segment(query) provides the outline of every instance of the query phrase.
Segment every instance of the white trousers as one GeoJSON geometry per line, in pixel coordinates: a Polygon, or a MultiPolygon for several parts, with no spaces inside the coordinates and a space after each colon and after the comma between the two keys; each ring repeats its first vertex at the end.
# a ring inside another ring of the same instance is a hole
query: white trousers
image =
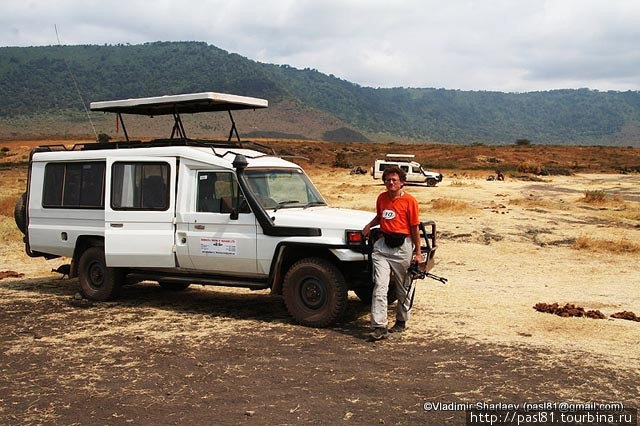
{"type": "Polygon", "coordinates": [[[374,245],[372,256],[374,285],[371,310],[371,322],[373,327],[386,327],[388,323],[387,316],[387,295],[389,288],[391,270],[396,279],[395,292],[398,301],[396,311],[396,320],[405,321],[409,320],[411,295],[407,292],[411,283],[411,278],[408,272],[413,253],[413,246],[411,238],[407,237],[402,245],[396,248],[390,248],[384,242],[384,238],[378,239],[374,245]]]}

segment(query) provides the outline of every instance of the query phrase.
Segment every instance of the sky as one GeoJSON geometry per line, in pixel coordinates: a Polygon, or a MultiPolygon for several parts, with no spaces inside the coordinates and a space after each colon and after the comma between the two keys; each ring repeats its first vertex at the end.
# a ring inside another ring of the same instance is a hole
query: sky
{"type": "Polygon", "coordinates": [[[201,41],[257,61],[315,69],[364,86],[379,87],[429,87],[468,90],[493,90],[507,92],[521,92],[567,88],[587,88],[601,90],[640,90],[640,0],[481,0],[473,1],[451,0],[206,0],[102,1],[84,0],[0,0],[0,46],[37,46],[58,44],[54,24],[62,44],[134,44],[156,41],[201,41]]]}

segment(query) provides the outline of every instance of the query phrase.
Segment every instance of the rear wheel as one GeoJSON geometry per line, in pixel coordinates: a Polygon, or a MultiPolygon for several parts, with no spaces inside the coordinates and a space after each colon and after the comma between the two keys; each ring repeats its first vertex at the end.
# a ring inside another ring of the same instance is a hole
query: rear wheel
{"type": "Polygon", "coordinates": [[[119,291],[123,276],[122,271],[116,268],[107,267],[105,259],[104,251],[102,247],[90,247],[81,255],[78,267],[78,273],[81,292],[86,299],[97,301],[104,301],[109,300],[115,297],[119,291]]]}
{"type": "Polygon", "coordinates": [[[187,289],[190,285],[190,283],[177,282],[163,281],[159,281],[158,283],[163,290],[174,291],[183,291],[187,289]]]}
{"type": "Polygon", "coordinates": [[[26,234],[26,193],[25,191],[17,201],[14,210],[14,216],[15,222],[19,230],[24,234],[26,234]]]}
{"type": "Polygon", "coordinates": [[[300,324],[312,327],[325,327],[337,320],[345,312],[347,305],[347,288],[343,275],[337,267],[327,260],[320,258],[305,258],[292,265],[285,277],[283,284],[283,291],[286,307],[291,316],[300,324]]]}

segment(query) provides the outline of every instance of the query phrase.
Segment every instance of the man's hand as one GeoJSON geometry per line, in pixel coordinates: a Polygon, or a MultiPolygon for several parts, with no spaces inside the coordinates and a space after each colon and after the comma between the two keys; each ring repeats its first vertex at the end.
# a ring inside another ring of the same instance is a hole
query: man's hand
{"type": "Polygon", "coordinates": [[[423,263],[423,260],[421,252],[418,252],[414,254],[412,259],[412,263],[416,263],[420,264],[423,263]]]}
{"type": "Polygon", "coordinates": [[[365,239],[369,239],[368,238],[370,234],[370,224],[367,224],[361,231],[365,239]]]}

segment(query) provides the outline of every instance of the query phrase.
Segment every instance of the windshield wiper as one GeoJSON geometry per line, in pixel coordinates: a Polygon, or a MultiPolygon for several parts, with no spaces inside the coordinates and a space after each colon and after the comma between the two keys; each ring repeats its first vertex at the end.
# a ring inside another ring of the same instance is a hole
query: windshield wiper
{"type": "Polygon", "coordinates": [[[308,203],[302,208],[305,209],[308,207],[323,205],[326,205],[326,203],[321,201],[313,201],[308,203]]]}
{"type": "Polygon", "coordinates": [[[275,207],[273,211],[275,211],[274,212],[283,207],[286,205],[290,204],[299,203],[299,201],[297,200],[285,200],[287,201],[282,201],[277,204],[279,205],[275,207]]]}

